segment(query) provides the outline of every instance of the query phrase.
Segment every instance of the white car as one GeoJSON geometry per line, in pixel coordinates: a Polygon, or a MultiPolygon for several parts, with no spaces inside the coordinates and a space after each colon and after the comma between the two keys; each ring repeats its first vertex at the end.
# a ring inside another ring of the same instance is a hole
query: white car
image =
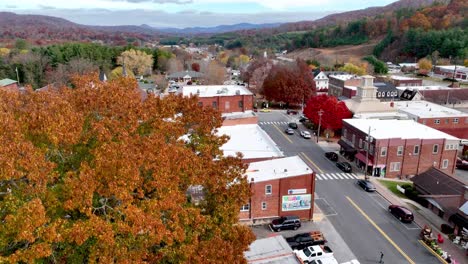
{"type": "Polygon", "coordinates": [[[310,132],[306,131],[301,131],[300,134],[302,137],[306,139],[310,139],[311,137],[311,136],[310,132]]]}

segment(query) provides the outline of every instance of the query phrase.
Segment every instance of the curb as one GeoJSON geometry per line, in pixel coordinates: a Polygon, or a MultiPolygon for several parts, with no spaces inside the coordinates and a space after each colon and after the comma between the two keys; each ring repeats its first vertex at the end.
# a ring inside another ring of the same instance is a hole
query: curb
{"type": "Polygon", "coordinates": [[[427,245],[422,240],[418,240],[418,242],[424,246],[430,253],[437,257],[440,262],[444,264],[448,264],[449,263],[444,260],[446,259],[444,259],[431,248],[427,245]]]}

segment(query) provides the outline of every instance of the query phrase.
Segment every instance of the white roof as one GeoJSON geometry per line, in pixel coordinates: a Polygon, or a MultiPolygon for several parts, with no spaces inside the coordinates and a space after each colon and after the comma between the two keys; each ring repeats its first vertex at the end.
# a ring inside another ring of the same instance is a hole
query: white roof
{"type": "Polygon", "coordinates": [[[249,167],[246,174],[248,181],[254,180],[254,182],[259,182],[283,178],[298,176],[313,173],[312,169],[298,156],[289,157],[276,159],[250,163],[249,167]]]}
{"type": "Polygon", "coordinates": [[[418,63],[399,63],[399,66],[404,67],[417,67],[419,66],[418,63]]]}
{"type": "Polygon", "coordinates": [[[299,262],[295,256],[291,248],[288,244],[283,236],[278,235],[276,236],[260,239],[255,240],[250,246],[248,251],[244,252],[244,256],[248,263],[263,264],[299,264],[299,262]]]}
{"type": "Polygon", "coordinates": [[[355,90],[356,92],[357,88],[356,86],[349,86],[345,85],[344,88],[351,90],[355,90]]]}
{"type": "Polygon", "coordinates": [[[457,71],[458,72],[466,72],[468,71],[468,67],[463,66],[459,65],[447,65],[443,66],[435,66],[438,68],[446,70],[453,71],[455,70],[455,66],[457,71]]]}
{"type": "Polygon", "coordinates": [[[230,137],[229,141],[221,147],[225,156],[235,156],[237,152],[243,153],[243,159],[263,158],[278,157],[282,157],[284,156],[276,144],[268,135],[265,131],[255,124],[249,124],[247,125],[223,126],[218,129],[217,135],[226,135],[230,137]]]}
{"type": "Polygon", "coordinates": [[[397,75],[393,75],[389,77],[394,80],[420,80],[422,79],[412,77],[404,76],[397,75]]]}
{"type": "Polygon", "coordinates": [[[253,117],[257,116],[256,113],[251,110],[248,110],[244,112],[236,112],[226,113],[222,113],[222,117],[228,119],[237,119],[244,118],[253,117]]]}
{"type": "Polygon", "coordinates": [[[359,79],[361,78],[355,75],[349,74],[344,74],[340,75],[331,75],[328,77],[333,78],[345,81],[351,79],[359,79]]]}
{"type": "MultiPolygon", "coordinates": [[[[425,90],[451,90],[455,89],[450,87],[442,86],[397,86],[396,89],[401,90],[403,91],[407,89],[410,90],[424,91],[425,90]]],[[[461,89],[459,88],[455,88],[456,89],[461,89]]]]}
{"type": "Polygon", "coordinates": [[[367,134],[370,126],[371,130],[370,136],[376,139],[388,139],[392,138],[413,139],[438,139],[459,140],[459,139],[450,135],[411,120],[389,120],[367,119],[344,119],[343,122],[347,123],[363,132],[363,133],[367,134]]]}
{"type": "Polygon", "coordinates": [[[400,112],[404,112],[421,118],[427,118],[448,117],[468,117],[468,113],[461,112],[461,111],[443,106],[433,103],[426,101],[394,101],[394,107],[398,109],[400,112]]]}
{"type": "Polygon", "coordinates": [[[247,95],[253,95],[245,86],[235,85],[208,85],[204,86],[198,85],[192,85],[188,86],[182,86],[182,92],[184,96],[198,95],[200,97],[207,97],[224,96],[247,95]]]}
{"type": "Polygon", "coordinates": [[[353,115],[353,118],[360,119],[396,119],[405,120],[409,119],[408,115],[403,113],[395,112],[370,112],[368,113],[361,113],[353,115]]]}

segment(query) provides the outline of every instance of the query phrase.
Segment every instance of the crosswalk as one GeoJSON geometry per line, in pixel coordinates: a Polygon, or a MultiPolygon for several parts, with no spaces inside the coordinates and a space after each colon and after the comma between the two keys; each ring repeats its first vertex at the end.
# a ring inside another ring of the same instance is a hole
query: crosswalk
{"type": "Polygon", "coordinates": [[[354,173],[324,173],[320,174],[316,174],[316,179],[319,180],[344,180],[355,179],[359,179],[358,175],[357,175],[354,173]]]}
{"type": "Polygon", "coordinates": [[[260,125],[287,125],[288,123],[289,122],[281,121],[266,121],[264,122],[259,122],[260,125]]]}

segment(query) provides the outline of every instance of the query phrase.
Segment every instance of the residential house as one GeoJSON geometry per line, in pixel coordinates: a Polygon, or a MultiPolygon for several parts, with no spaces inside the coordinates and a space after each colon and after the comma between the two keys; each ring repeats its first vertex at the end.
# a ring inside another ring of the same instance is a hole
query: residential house
{"type": "Polygon", "coordinates": [[[325,73],[326,72],[320,71],[314,71],[314,80],[316,87],[317,94],[328,93],[329,83],[329,79],[325,73]]]}
{"type": "Polygon", "coordinates": [[[427,207],[440,217],[448,221],[453,215],[457,213],[459,208],[466,202],[468,201],[464,196],[467,189],[467,185],[437,168],[429,168],[428,170],[421,173],[412,178],[411,180],[414,184],[414,188],[420,193],[419,197],[423,198],[428,202],[427,207]]]}
{"type": "Polygon", "coordinates": [[[208,85],[204,86],[192,85],[187,86],[183,86],[181,91],[184,96],[199,96],[199,105],[205,107],[212,107],[218,109],[222,113],[236,113],[249,111],[253,111],[253,93],[248,90],[245,86],[237,85],[208,85]]]}
{"type": "Polygon", "coordinates": [[[4,79],[0,80],[0,89],[14,90],[18,90],[19,89],[18,84],[18,82],[14,80],[8,79],[4,79]]]}
{"type": "Polygon", "coordinates": [[[377,89],[376,98],[381,101],[394,101],[399,100],[398,90],[397,90],[395,85],[393,83],[387,82],[374,82],[373,84],[377,89]]]}
{"type": "Polygon", "coordinates": [[[249,202],[242,206],[239,216],[240,221],[254,223],[258,221],[262,221],[267,220],[281,216],[296,215],[303,219],[313,219],[315,184],[315,175],[311,168],[298,156],[289,157],[250,163],[246,173],[246,176],[249,182],[252,195],[251,196],[249,202]]]}
{"type": "Polygon", "coordinates": [[[411,120],[389,120],[367,119],[344,119],[343,123],[342,136],[339,142],[343,151],[347,151],[349,159],[354,159],[358,167],[365,168],[367,163],[368,171],[369,175],[391,178],[406,177],[416,175],[432,167],[435,167],[448,174],[454,174],[460,139],[411,120]]]}

